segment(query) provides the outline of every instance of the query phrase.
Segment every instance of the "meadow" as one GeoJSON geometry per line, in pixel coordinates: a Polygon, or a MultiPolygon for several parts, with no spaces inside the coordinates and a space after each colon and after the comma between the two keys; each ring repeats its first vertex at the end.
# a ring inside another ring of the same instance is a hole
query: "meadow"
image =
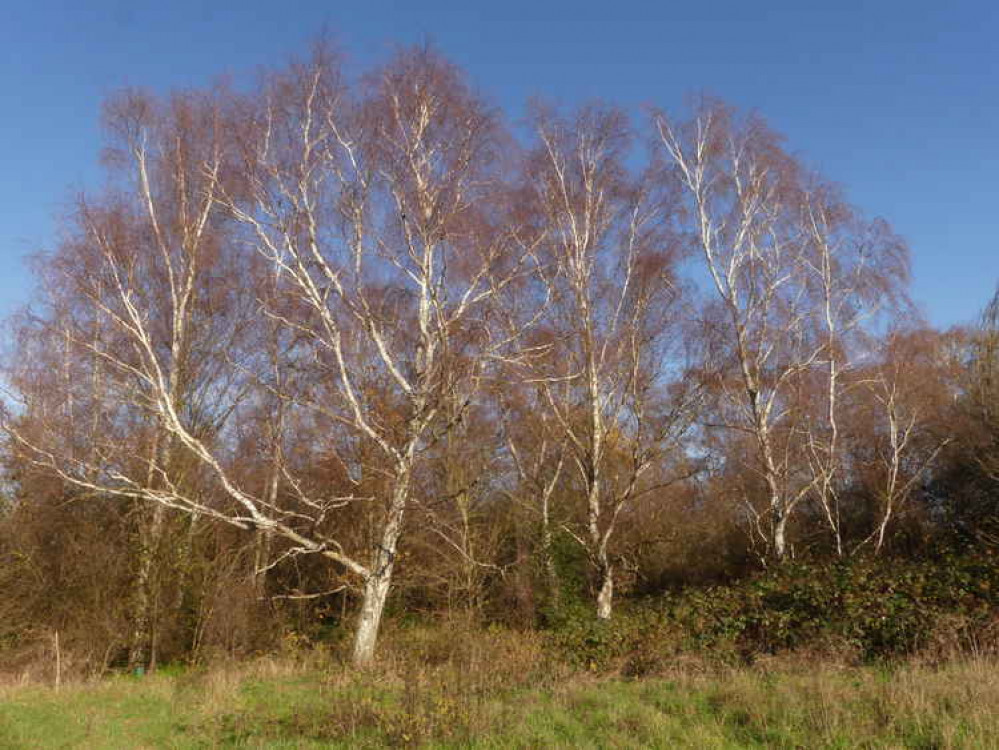
{"type": "Polygon", "coordinates": [[[733,665],[692,658],[675,660],[637,678],[618,669],[595,672],[552,657],[549,643],[536,634],[497,629],[468,630],[421,626],[393,630],[376,666],[358,672],[334,649],[306,649],[291,643],[278,653],[247,660],[162,669],[146,676],[114,675],[53,685],[11,676],[0,690],[0,746],[7,748],[370,748],[382,747],[497,748],[999,748],[999,665],[992,658],[971,656],[934,663],[915,659],[883,664],[851,664],[797,654],[758,659],[753,665],[733,665]]]}

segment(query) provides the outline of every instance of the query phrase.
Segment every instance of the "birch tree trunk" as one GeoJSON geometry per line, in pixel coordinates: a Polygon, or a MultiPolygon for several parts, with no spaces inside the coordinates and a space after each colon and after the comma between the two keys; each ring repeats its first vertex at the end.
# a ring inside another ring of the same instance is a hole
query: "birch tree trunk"
{"type": "Polygon", "coordinates": [[[410,488],[411,467],[407,466],[402,469],[395,485],[388,514],[379,543],[375,551],[369,574],[364,582],[363,596],[354,639],[353,660],[355,666],[365,667],[373,661],[381,621],[388,596],[410,488]]]}
{"type": "Polygon", "coordinates": [[[546,279],[557,341],[537,367],[531,381],[540,385],[544,398],[539,399],[561,433],[561,440],[578,474],[578,488],[572,492],[581,504],[582,528],[563,527],[586,552],[592,581],[596,588],[595,614],[599,620],[612,617],[614,582],[610,548],[619,514],[633,502],[638,481],[653,462],[671,453],[671,409],[662,409],[651,419],[648,407],[653,400],[673,404],[663,361],[670,346],[671,320],[669,314],[678,298],[673,281],[676,248],[664,228],[672,218],[653,197],[647,176],[633,177],[625,165],[632,132],[623,113],[612,108],[593,107],[580,109],[569,119],[542,110],[536,122],[538,145],[532,159],[532,178],[543,235],[541,241],[553,270],[546,279]]]}
{"type": "MultiPolygon", "coordinates": [[[[130,642],[129,667],[131,671],[151,669],[153,657],[154,604],[153,573],[157,552],[165,524],[165,508],[159,505],[140,504],[136,508],[139,515],[138,530],[137,568],[133,600],[132,622],[133,628],[130,642]]],[[[152,445],[147,484],[151,487],[157,486],[153,467],[159,465],[167,453],[163,445],[167,439],[157,425],[152,445]]]]}
{"type": "Polygon", "coordinates": [[[612,615],[613,598],[614,584],[612,567],[605,554],[599,563],[598,568],[600,583],[597,599],[597,608],[596,612],[598,620],[609,620],[612,615]]]}
{"type": "Polygon", "coordinates": [[[156,548],[163,529],[165,510],[160,506],[148,507],[144,505],[138,508],[142,515],[147,517],[140,520],[138,552],[138,565],[133,596],[132,613],[131,619],[133,624],[129,653],[129,669],[133,671],[150,669],[152,656],[154,595],[152,578],[156,554],[156,548]]]}
{"type": "Polygon", "coordinates": [[[555,562],[551,527],[550,510],[550,493],[547,488],[542,492],[541,505],[541,549],[542,561],[550,605],[557,610],[560,605],[561,595],[561,587],[555,562]]]}

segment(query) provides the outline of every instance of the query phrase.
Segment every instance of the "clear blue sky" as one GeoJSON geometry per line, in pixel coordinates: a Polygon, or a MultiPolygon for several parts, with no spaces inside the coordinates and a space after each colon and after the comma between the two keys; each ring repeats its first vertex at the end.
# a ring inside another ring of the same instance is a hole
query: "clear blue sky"
{"type": "Polygon", "coordinates": [[[870,213],[884,216],[910,241],[914,262],[914,295],[933,324],[946,325],[971,319],[989,297],[999,276],[999,3],[994,1],[744,1],[562,2],[503,0],[492,2],[366,1],[338,2],[80,0],[76,2],[4,0],[0,12],[0,315],[27,301],[31,284],[22,256],[52,243],[61,206],[73,189],[99,184],[99,106],[105,95],[126,84],[161,90],[206,83],[219,73],[244,74],[303,50],[325,25],[361,65],[382,57],[394,43],[433,40],[443,52],[467,69],[481,90],[515,115],[529,95],[540,94],[568,103],[598,97],[636,107],[648,101],[675,110],[688,92],[707,90],[739,105],[758,108],[806,160],[845,186],[853,199],[870,213]]]}

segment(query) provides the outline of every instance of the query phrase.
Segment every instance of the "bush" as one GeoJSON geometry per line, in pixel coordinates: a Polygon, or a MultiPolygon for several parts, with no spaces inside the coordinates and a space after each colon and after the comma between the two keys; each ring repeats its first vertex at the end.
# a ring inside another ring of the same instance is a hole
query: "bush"
{"type": "Polygon", "coordinates": [[[828,563],[793,562],[733,585],[691,589],[669,596],[621,604],[610,622],[596,621],[591,608],[580,604],[564,607],[547,635],[555,654],[574,667],[594,671],[618,670],[630,675],[654,673],[683,655],[723,664],[751,662],[759,657],[790,651],[808,651],[866,661],[882,660],[916,654],[950,656],[960,652],[993,652],[999,621],[999,570],[990,554],[971,556],[943,555],[919,562],[884,559],[858,559],[828,563]]]}
{"type": "Polygon", "coordinates": [[[977,636],[988,631],[998,605],[999,571],[989,554],[974,556],[941,555],[936,559],[918,562],[883,559],[862,559],[820,564],[790,563],[738,585],[685,592],[673,602],[668,613],[685,631],[689,647],[703,649],[733,642],[746,657],[797,648],[851,648],[867,660],[912,654],[944,641],[957,648],[992,645],[978,641],[977,636]]]}

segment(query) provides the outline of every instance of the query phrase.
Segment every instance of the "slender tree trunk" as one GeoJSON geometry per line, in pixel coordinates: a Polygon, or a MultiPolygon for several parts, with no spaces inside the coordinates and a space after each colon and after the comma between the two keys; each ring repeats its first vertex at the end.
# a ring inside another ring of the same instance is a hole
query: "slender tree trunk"
{"type": "MultiPolygon", "coordinates": [[[[258,528],[254,535],[254,556],[253,587],[256,596],[260,597],[265,593],[267,569],[270,559],[273,540],[273,528],[258,528]]],[[[271,472],[267,486],[267,500],[271,508],[277,507],[280,480],[280,448],[275,446],[271,472]]]]}
{"type": "MultiPolygon", "coordinates": [[[[829,374],[828,409],[827,418],[830,430],[828,464],[825,475],[823,490],[824,503],[833,535],[838,558],[843,556],[842,536],[840,526],[840,518],[838,496],[833,496],[832,485],[834,474],[838,468],[838,445],[837,396],[838,371],[831,334],[828,346],[830,354],[829,374]]],[[[831,313],[827,313],[827,317],[830,321],[829,328],[833,328],[831,313]]]]}
{"type": "Polygon", "coordinates": [[[597,618],[604,621],[611,618],[613,593],[613,583],[612,570],[608,560],[606,548],[606,539],[602,537],[600,530],[601,507],[600,502],[600,481],[596,469],[592,469],[590,488],[588,493],[590,548],[595,558],[595,563],[599,585],[596,610],[597,618]]]}
{"type": "Polygon", "coordinates": [[[887,526],[890,520],[890,511],[887,510],[879,525],[877,532],[876,541],[874,549],[874,554],[879,555],[884,543],[887,526]]]}
{"type": "MultiPolygon", "coordinates": [[[[183,616],[186,606],[196,607],[194,602],[198,594],[193,590],[195,544],[198,527],[198,516],[192,515],[181,519],[183,528],[176,533],[179,543],[174,562],[176,573],[176,589],[170,614],[183,616]]],[[[185,622],[185,631],[195,626],[185,622]]]]}
{"type": "Polygon", "coordinates": [[[844,556],[844,552],[842,540],[842,535],[838,518],[839,514],[837,509],[836,515],[837,519],[833,530],[835,547],[836,547],[836,554],[838,558],[842,558],[844,556]]]}
{"type": "Polygon", "coordinates": [[[548,590],[549,602],[552,607],[558,608],[560,601],[560,587],[553,552],[553,542],[550,523],[550,515],[549,492],[544,492],[542,499],[541,508],[542,512],[541,545],[542,561],[548,590]]]}
{"type": "Polygon", "coordinates": [[[600,620],[609,620],[612,614],[613,598],[613,570],[604,554],[604,558],[601,562],[599,571],[600,577],[600,586],[597,598],[597,618],[600,620]]]}
{"type": "Polygon", "coordinates": [[[254,535],[254,558],[253,587],[258,597],[263,595],[266,589],[266,567],[269,563],[273,537],[273,530],[269,528],[257,530],[254,535]]]}
{"type": "MultiPolygon", "coordinates": [[[[880,554],[882,548],[885,540],[887,527],[891,521],[894,509],[895,492],[898,460],[896,457],[890,472],[891,477],[885,499],[885,504],[884,511],[876,532],[876,540],[874,548],[874,555],[880,554]]],[[[893,445],[896,441],[893,438],[893,445]]],[[[897,457],[898,453],[893,454],[897,457]]]]}
{"type": "Polygon", "coordinates": [[[773,543],[774,555],[778,562],[783,561],[787,555],[786,530],[789,516],[784,510],[783,506],[779,503],[774,506],[775,511],[775,515],[773,531],[773,543]]]}
{"type": "MultiPolygon", "coordinates": [[[[139,540],[139,558],[134,593],[132,618],[133,628],[131,636],[129,659],[129,667],[133,670],[150,667],[152,643],[154,599],[153,584],[153,574],[157,546],[163,531],[165,511],[161,505],[154,505],[150,510],[149,517],[140,519],[139,540]]],[[[147,511],[143,506],[139,511],[147,511]]]]}
{"type": "MultiPolygon", "coordinates": [[[[786,536],[787,526],[790,516],[790,510],[781,491],[778,480],[778,472],[775,465],[768,427],[756,416],[756,428],[763,468],[770,498],[771,526],[771,543],[773,555],[778,563],[786,558],[788,551],[786,536]]],[[[753,405],[754,414],[758,413],[754,396],[753,405]]]]}
{"type": "Polygon", "coordinates": [[[356,666],[367,666],[373,661],[380,624],[390,588],[398,542],[401,532],[409,491],[411,467],[407,465],[399,475],[394,488],[388,515],[370,573],[365,581],[363,598],[354,642],[353,661],[356,666]]]}
{"type": "MultiPolygon", "coordinates": [[[[166,507],[154,502],[147,515],[146,508],[140,507],[138,564],[133,615],[133,630],[130,650],[129,665],[132,670],[140,667],[152,669],[155,665],[155,622],[157,606],[154,575],[154,570],[166,525],[166,507]]],[[[164,469],[170,460],[172,447],[169,435],[164,435],[158,425],[153,441],[150,467],[147,477],[147,487],[156,487],[158,482],[154,467],[164,469]]]]}
{"type": "Polygon", "coordinates": [[[475,612],[478,607],[478,584],[477,571],[475,563],[475,551],[473,547],[470,510],[469,505],[470,499],[467,493],[462,491],[457,501],[462,521],[463,583],[465,590],[465,602],[466,614],[475,612]]]}

